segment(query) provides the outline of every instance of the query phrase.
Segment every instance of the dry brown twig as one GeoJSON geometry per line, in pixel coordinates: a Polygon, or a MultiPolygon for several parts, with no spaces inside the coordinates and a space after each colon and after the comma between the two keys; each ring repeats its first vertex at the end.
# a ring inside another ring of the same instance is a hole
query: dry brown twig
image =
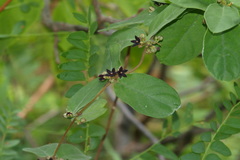
{"type": "Polygon", "coordinates": [[[0,8],[0,12],[2,12],[7,6],[8,5],[10,4],[12,0],[7,0],[0,8]]]}

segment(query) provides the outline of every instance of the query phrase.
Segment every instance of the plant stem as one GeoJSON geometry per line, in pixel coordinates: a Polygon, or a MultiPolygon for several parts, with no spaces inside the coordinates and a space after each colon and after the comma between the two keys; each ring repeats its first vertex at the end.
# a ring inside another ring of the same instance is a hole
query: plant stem
{"type": "Polygon", "coordinates": [[[0,12],[2,12],[5,8],[12,0],[7,0],[0,8],[0,12]]]}
{"type": "Polygon", "coordinates": [[[97,153],[94,160],[98,160],[100,154],[103,146],[104,141],[106,138],[108,134],[110,127],[114,112],[115,112],[117,100],[118,100],[118,97],[116,97],[113,104],[111,108],[111,111],[109,116],[108,121],[106,128],[106,132],[103,136],[101,140],[101,142],[98,148],[97,153]]]}
{"type": "Polygon", "coordinates": [[[143,61],[146,53],[145,50],[145,48],[142,54],[142,56],[140,60],[140,61],[136,67],[131,70],[127,72],[127,74],[130,73],[134,72],[135,70],[139,68],[143,61]]]}
{"type": "Polygon", "coordinates": [[[57,148],[56,148],[52,157],[53,158],[55,158],[56,155],[58,150],[59,150],[60,147],[68,132],[74,123],[77,117],[75,117],[70,124],[62,137],[59,143],[58,144],[57,148]]]}
{"type": "Polygon", "coordinates": [[[81,111],[77,113],[77,115],[72,121],[65,132],[60,141],[58,144],[57,148],[56,148],[52,157],[52,158],[56,158],[55,157],[60,147],[68,132],[76,120],[78,116],[80,116],[83,112],[85,110],[90,106],[103,91],[112,83],[108,82],[99,92],[94,98],[94,99],[87,104],[81,111]]]}

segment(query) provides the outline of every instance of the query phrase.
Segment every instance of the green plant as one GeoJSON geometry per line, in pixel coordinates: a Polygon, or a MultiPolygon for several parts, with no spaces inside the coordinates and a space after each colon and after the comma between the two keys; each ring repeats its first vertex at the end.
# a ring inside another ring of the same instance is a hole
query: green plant
{"type": "MultiPolygon", "coordinates": [[[[79,27],[78,31],[70,33],[67,39],[69,47],[61,48],[65,51],[60,55],[65,58],[59,66],[61,72],[57,76],[60,80],[75,82],[65,95],[69,99],[66,111],[63,116],[71,121],[63,136],[58,143],[53,143],[35,148],[24,148],[23,150],[48,159],[67,159],[71,160],[99,158],[105,141],[109,133],[110,126],[113,122],[113,116],[118,105],[122,101],[139,114],[161,120],[161,131],[157,138],[151,134],[145,132],[153,144],[142,153],[132,154],[130,159],[167,159],[198,160],[223,159],[231,155],[230,149],[224,144],[223,139],[227,138],[234,134],[239,133],[239,94],[240,90],[236,82],[234,85],[236,94],[230,93],[231,101],[225,101],[223,106],[227,109],[215,107],[217,122],[209,122],[202,120],[204,125],[197,124],[193,119],[192,109],[194,105],[181,105],[181,100],[178,92],[165,81],[145,73],[136,73],[140,67],[150,68],[152,66],[143,62],[150,57],[156,58],[163,65],[171,66],[191,62],[197,57],[201,58],[206,68],[216,80],[223,81],[238,80],[240,75],[240,65],[239,40],[236,35],[240,35],[240,20],[239,11],[240,5],[237,0],[203,0],[199,1],[193,0],[161,0],[149,1],[146,8],[134,17],[121,21],[113,23],[107,26],[104,22],[112,22],[102,15],[97,2],[93,0],[93,7],[86,8],[80,13],[75,11],[73,15],[79,24],[71,27],[79,27]],[[177,152],[171,151],[171,146],[164,145],[164,140],[168,138],[179,137],[186,127],[195,125],[202,129],[201,140],[192,145],[190,153],[186,150],[177,152]],[[94,124],[94,121],[109,111],[105,105],[110,106],[109,116],[104,130],[101,126],[94,124]],[[103,91],[113,87],[115,96],[109,104],[103,91]],[[107,42],[100,42],[94,39],[103,39],[104,36],[108,37],[107,42]],[[76,145],[63,143],[67,136],[67,141],[76,145]],[[183,110],[186,114],[178,114],[183,110]],[[103,54],[102,48],[106,48],[103,54]],[[77,128],[71,129],[77,124],[77,128]],[[211,128],[205,126],[209,124],[211,128]]],[[[48,22],[47,26],[53,26],[54,36],[57,36],[58,27],[65,24],[48,22]]],[[[21,21],[16,24],[17,32],[14,28],[14,36],[22,33],[21,26],[26,24],[21,21]]],[[[74,1],[63,2],[72,6],[76,6],[74,1]]],[[[139,128],[144,127],[141,123],[139,128]]],[[[125,2],[117,2],[120,4],[125,2]]]]}

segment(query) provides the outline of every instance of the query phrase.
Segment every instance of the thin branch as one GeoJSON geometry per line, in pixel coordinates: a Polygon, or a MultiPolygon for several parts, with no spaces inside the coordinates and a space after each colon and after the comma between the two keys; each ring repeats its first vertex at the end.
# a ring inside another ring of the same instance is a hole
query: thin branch
{"type": "Polygon", "coordinates": [[[50,76],[47,77],[44,81],[39,87],[36,91],[30,98],[28,102],[22,111],[18,113],[18,116],[22,118],[25,118],[28,113],[34,108],[34,106],[44,94],[45,93],[50,89],[54,82],[54,77],[50,75],[50,76]]]}
{"type": "Polygon", "coordinates": [[[140,67],[143,61],[146,54],[145,52],[145,48],[142,54],[142,56],[140,60],[140,61],[136,67],[126,73],[128,74],[133,72],[140,67]]]}
{"type": "Polygon", "coordinates": [[[124,62],[124,67],[122,68],[126,69],[128,65],[130,55],[131,51],[131,46],[129,46],[127,50],[127,52],[124,62]]]}
{"type": "MultiPolygon", "coordinates": [[[[118,100],[117,105],[119,108],[129,121],[131,121],[143,134],[153,143],[158,143],[159,140],[142,124],[139,120],[135,118],[133,114],[128,110],[126,105],[121,101],[118,100]]],[[[111,100],[114,100],[115,99],[115,95],[112,89],[111,88],[107,88],[106,91],[109,96],[111,100]]]]}
{"type": "Polygon", "coordinates": [[[117,104],[118,97],[115,97],[114,103],[113,104],[111,108],[111,111],[109,116],[108,121],[106,128],[106,132],[103,136],[101,140],[101,142],[98,148],[97,153],[94,160],[98,160],[103,146],[104,141],[106,138],[108,134],[112,120],[116,107],[116,102],[117,104]]]}
{"type": "Polygon", "coordinates": [[[12,0],[7,0],[0,8],[0,12],[1,12],[6,8],[9,3],[11,3],[12,0]]]}

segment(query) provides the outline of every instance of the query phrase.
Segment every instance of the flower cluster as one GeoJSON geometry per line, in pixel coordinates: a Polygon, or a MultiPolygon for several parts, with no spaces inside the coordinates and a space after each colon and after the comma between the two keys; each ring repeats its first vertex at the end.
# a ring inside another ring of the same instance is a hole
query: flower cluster
{"type": "Polygon", "coordinates": [[[116,71],[114,67],[112,70],[106,69],[106,72],[103,73],[98,76],[100,81],[104,81],[108,79],[108,80],[112,81],[110,80],[114,80],[118,78],[118,77],[122,78],[123,77],[127,77],[127,75],[125,73],[129,70],[123,69],[123,67],[121,67],[116,71]]]}
{"type": "Polygon", "coordinates": [[[163,40],[163,37],[161,36],[156,36],[147,41],[146,40],[145,36],[146,35],[142,34],[138,37],[139,36],[135,36],[135,40],[130,41],[133,43],[132,47],[139,46],[137,47],[142,48],[144,45],[146,48],[146,53],[148,54],[152,53],[156,53],[156,52],[160,51],[161,44],[159,42],[163,40]]]}

